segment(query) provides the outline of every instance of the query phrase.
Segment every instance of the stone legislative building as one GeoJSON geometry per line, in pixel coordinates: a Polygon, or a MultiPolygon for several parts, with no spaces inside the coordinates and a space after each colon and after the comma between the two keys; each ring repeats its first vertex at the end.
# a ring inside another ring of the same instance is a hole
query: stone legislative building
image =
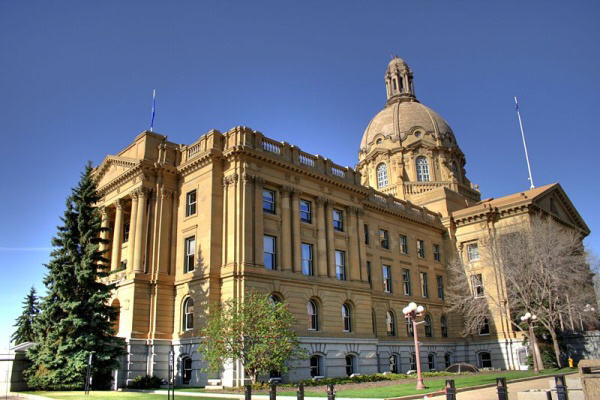
{"type": "Polygon", "coordinates": [[[558,183],[494,199],[481,200],[479,192],[466,176],[466,159],[450,126],[442,117],[416,99],[412,71],[404,61],[394,57],[385,71],[386,106],[368,123],[358,147],[358,163],[355,168],[338,165],[328,158],[307,153],[294,145],[272,139],[243,125],[222,133],[213,129],[188,145],[172,143],[165,136],[145,130],[129,146],[105,158],[95,171],[102,200],[107,256],[111,261],[109,281],[116,283],[112,306],[119,309],[118,335],[126,339],[128,353],[117,376],[120,385],[140,374],[167,377],[167,354],[173,348],[177,357],[177,376],[179,385],[205,386],[209,378],[219,378],[226,387],[243,384],[244,370],[235,360],[214,377],[205,373],[197,348],[203,344],[199,332],[204,319],[214,305],[254,290],[270,294],[275,301],[285,301],[296,318],[295,331],[310,357],[294,361],[283,380],[294,381],[315,376],[340,376],[390,371],[403,372],[415,368],[412,332],[401,311],[411,300],[426,306],[425,322],[418,326],[423,370],[441,370],[452,362],[464,361],[483,367],[525,369],[527,350],[505,314],[494,315],[476,336],[461,337],[462,317],[445,312],[446,263],[457,255],[467,261],[475,295],[502,296],[501,276],[480,263],[480,239],[499,227],[526,221],[533,213],[545,213],[586,236],[590,231],[558,183]]]}

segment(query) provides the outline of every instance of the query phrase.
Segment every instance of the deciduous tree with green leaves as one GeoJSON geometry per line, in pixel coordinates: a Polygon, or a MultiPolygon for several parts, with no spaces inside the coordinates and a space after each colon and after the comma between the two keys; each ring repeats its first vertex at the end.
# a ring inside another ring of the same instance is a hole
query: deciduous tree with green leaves
{"type": "Polygon", "coordinates": [[[34,324],[36,346],[27,351],[32,364],[25,374],[29,387],[43,389],[75,389],[83,387],[88,357],[93,352],[93,375],[95,388],[109,385],[112,370],[119,366],[118,357],[125,352],[122,339],[115,337],[111,321],[117,316],[108,303],[113,288],[100,280],[108,274],[102,264],[107,262],[98,246],[105,241],[99,237],[102,230],[100,212],[96,205],[100,199],[97,193],[92,168],[88,164],[80,181],[66,201],[66,209],[56,235],[52,240],[53,249],[44,282],[48,294],[41,301],[41,311],[34,324]]]}
{"type": "Polygon", "coordinates": [[[33,325],[35,319],[39,313],[39,303],[35,288],[32,286],[23,303],[23,309],[22,314],[18,317],[14,326],[16,329],[11,338],[15,345],[27,342],[35,342],[34,328],[33,325]]]}
{"type": "Polygon", "coordinates": [[[216,305],[214,311],[208,317],[206,325],[202,332],[205,339],[199,350],[208,364],[208,371],[219,371],[227,361],[239,360],[253,383],[255,383],[260,375],[267,374],[274,370],[284,374],[288,369],[288,360],[306,357],[305,351],[300,348],[296,335],[292,328],[294,320],[285,303],[272,300],[269,296],[251,291],[242,299],[231,299],[220,305],[216,305]]]}

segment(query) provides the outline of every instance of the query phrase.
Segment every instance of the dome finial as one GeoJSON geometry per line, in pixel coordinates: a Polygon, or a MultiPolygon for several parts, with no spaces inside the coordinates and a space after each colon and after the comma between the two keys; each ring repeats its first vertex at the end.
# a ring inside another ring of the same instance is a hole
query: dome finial
{"type": "Polygon", "coordinates": [[[413,78],[412,72],[406,62],[396,55],[393,55],[386,70],[385,77],[387,100],[388,104],[398,101],[407,100],[417,100],[414,93],[413,78]]]}

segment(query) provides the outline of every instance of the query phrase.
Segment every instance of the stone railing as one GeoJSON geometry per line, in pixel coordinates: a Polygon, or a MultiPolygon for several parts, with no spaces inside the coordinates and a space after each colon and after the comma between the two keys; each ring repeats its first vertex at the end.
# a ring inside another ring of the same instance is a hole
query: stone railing
{"type": "Polygon", "coordinates": [[[439,187],[448,186],[448,182],[434,181],[427,182],[404,182],[404,191],[406,195],[411,195],[418,194],[430,191],[439,187]]]}
{"type": "Polygon", "coordinates": [[[421,207],[414,205],[407,201],[401,200],[389,194],[387,194],[373,190],[371,190],[367,198],[368,201],[381,207],[384,207],[392,211],[403,214],[411,218],[430,224],[438,225],[439,223],[438,215],[421,207]]]}

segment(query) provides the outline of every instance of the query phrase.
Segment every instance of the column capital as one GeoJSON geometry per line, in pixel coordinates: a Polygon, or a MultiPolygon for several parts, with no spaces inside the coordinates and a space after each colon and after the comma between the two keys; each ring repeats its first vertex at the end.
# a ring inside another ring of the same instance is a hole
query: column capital
{"type": "Polygon", "coordinates": [[[264,184],[265,181],[263,177],[259,176],[254,176],[254,180],[256,184],[264,184]]]}
{"type": "Polygon", "coordinates": [[[119,209],[123,209],[122,208],[124,204],[124,201],[121,197],[114,202],[115,208],[119,209]]]}
{"type": "Polygon", "coordinates": [[[321,196],[317,196],[315,200],[317,204],[317,205],[321,206],[329,204],[330,202],[328,198],[321,196]]]}
{"type": "Polygon", "coordinates": [[[255,176],[247,172],[243,172],[241,175],[242,180],[245,182],[254,182],[255,180],[255,176]]]}
{"type": "Polygon", "coordinates": [[[352,213],[358,216],[359,216],[365,213],[364,212],[361,208],[354,206],[350,206],[349,209],[351,212],[352,213]]]}
{"type": "Polygon", "coordinates": [[[223,177],[223,185],[226,186],[230,184],[235,184],[239,179],[239,175],[236,173],[223,177]]]}
{"type": "Polygon", "coordinates": [[[284,195],[288,196],[293,192],[294,188],[290,186],[285,185],[281,187],[280,192],[284,195]]]}
{"type": "Polygon", "coordinates": [[[169,197],[173,194],[173,190],[164,187],[164,186],[160,188],[161,199],[163,199],[163,200],[169,197]]]}

